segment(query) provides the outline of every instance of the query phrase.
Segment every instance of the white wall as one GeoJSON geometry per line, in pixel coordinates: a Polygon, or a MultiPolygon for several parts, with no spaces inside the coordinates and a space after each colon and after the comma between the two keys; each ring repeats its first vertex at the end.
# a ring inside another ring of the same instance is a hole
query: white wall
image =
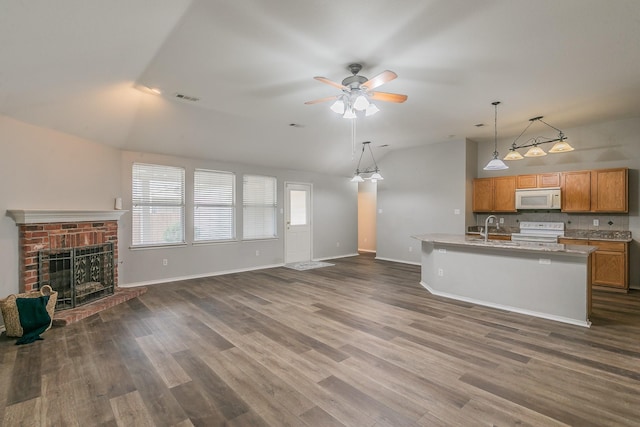
{"type": "MultiPolygon", "coordinates": [[[[621,219],[631,232],[634,239],[630,246],[630,287],[640,288],[640,203],[639,191],[640,149],[640,118],[630,118],[628,119],[605,122],[576,128],[562,129],[569,138],[568,142],[576,149],[572,152],[557,154],[549,154],[543,157],[507,162],[509,170],[494,172],[487,172],[482,169],[489,160],[493,151],[493,143],[478,144],[478,177],[514,175],[561,171],[597,169],[620,167],[629,167],[629,217],[621,219]]],[[[506,154],[512,140],[500,140],[497,148],[502,158],[506,154]]],[[[601,221],[601,229],[607,226],[605,221],[601,221]]]]}
{"type": "MultiPolygon", "coordinates": [[[[108,210],[113,209],[115,197],[123,197],[124,209],[130,210],[131,182],[131,165],[133,161],[154,162],[183,166],[191,173],[195,167],[234,171],[240,179],[243,173],[264,174],[278,177],[279,207],[283,208],[283,187],[285,181],[312,183],[314,191],[313,210],[314,229],[313,256],[318,259],[357,254],[357,188],[349,181],[349,177],[336,177],[297,171],[273,169],[123,151],[52,130],[42,128],[0,116],[0,228],[0,297],[18,292],[19,270],[18,245],[18,228],[13,220],[4,214],[11,209],[55,209],[108,210]]],[[[279,218],[279,239],[251,242],[179,247],[170,249],[130,250],[131,236],[131,214],[126,212],[119,225],[120,263],[119,279],[121,285],[143,282],[164,281],[174,278],[211,274],[239,269],[249,269],[284,263],[284,239],[282,233],[282,213],[279,218]],[[164,257],[169,260],[169,266],[163,267],[161,261],[164,257]],[[256,258],[255,250],[260,250],[260,256],[256,258]]]]}
{"type": "Polygon", "coordinates": [[[357,254],[357,187],[350,182],[348,177],[332,177],[313,173],[269,168],[128,151],[123,151],[121,160],[123,207],[126,211],[131,209],[131,170],[133,162],[140,162],[184,167],[186,171],[187,226],[186,231],[187,246],[146,249],[131,249],[131,213],[125,213],[120,222],[120,262],[119,279],[122,286],[164,281],[280,265],[284,263],[284,237],[283,233],[284,181],[313,184],[313,241],[312,256],[315,260],[357,254]],[[211,244],[191,244],[193,233],[190,208],[193,198],[193,171],[197,168],[228,171],[236,173],[236,187],[238,204],[236,208],[237,236],[242,236],[242,175],[246,173],[274,176],[278,179],[278,238],[265,240],[211,244]],[[168,265],[163,267],[163,259],[168,259],[168,265]]]}
{"type": "Polygon", "coordinates": [[[377,200],[377,184],[370,181],[367,181],[357,184],[358,188],[358,251],[376,252],[376,234],[377,200]]]}
{"type": "Polygon", "coordinates": [[[55,209],[108,210],[113,209],[115,197],[120,196],[120,155],[118,150],[55,131],[30,125],[4,116],[0,117],[0,214],[0,297],[18,292],[19,276],[18,228],[13,220],[5,214],[8,209],[55,209]]]}
{"type": "Polygon", "coordinates": [[[464,233],[465,225],[467,192],[469,187],[467,181],[467,166],[468,144],[465,140],[452,140],[447,142],[391,152],[378,163],[385,180],[378,182],[377,202],[378,206],[377,225],[377,258],[420,264],[421,250],[420,241],[411,238],[412,235],[431,233],[464,233]]]}

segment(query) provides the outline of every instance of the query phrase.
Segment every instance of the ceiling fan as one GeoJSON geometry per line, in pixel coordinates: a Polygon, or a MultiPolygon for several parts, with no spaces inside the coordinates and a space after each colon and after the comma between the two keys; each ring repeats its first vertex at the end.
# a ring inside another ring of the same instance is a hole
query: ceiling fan
{"type": "Polygon", "coordinates": [[[354,63],[347,67],[353,75],[344,79],[341,84],[330,80],[324,77],[315,76],[314,79],[339,89],[343,92],[336,95],[305,102],[308,105],[336,100],[330,108],[335,112],[343,115],[344,118],[356,118],[356,111],[364,111],[367,116],[373,115],[380,110],[377,107],[372,101],[382,101],[387,102],[402,103],[406,101],[408,95],[374,91],[373,90],[381,85],[397,78],[397,74],[391,70],[386,70],[369,79],[358,74],[362,68],[362,64],[354,63]]]}

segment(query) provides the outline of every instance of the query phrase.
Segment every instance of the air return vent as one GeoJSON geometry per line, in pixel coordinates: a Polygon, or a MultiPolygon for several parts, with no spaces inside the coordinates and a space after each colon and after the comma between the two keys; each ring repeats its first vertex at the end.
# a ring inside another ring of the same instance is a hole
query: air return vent
{"type": "Polygon", "coordinates": [[[181,93],[175,93],[174,97],[175,96],[178,99],[186,101],[196,102],[200,100],[200,98],[183,94],[181,93]]]}

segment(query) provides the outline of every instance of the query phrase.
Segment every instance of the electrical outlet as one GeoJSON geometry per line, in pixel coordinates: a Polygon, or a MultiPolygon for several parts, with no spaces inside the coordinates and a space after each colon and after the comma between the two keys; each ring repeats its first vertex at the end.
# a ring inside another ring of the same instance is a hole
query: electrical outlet
{"type": "Polygon", "coordinates": [[[460,215],[461,212],[460,209],[454,209],[454,215],[460,215]]]}
{"type": "Polygon", "coordinates": [[[501,224],[504,224],[504,219],[502,216],[499,220],[500,225],[501,224]]]}
{"type": "Polygon", "coordinates": [[[551,259],[548,259],[540,258],[539,261],[540,264],[546,265],[550,265],[551,263],[551,259]]]}
{"type": "Polygon", "coordinates": [[[594,219],[593,222],[593,226],[599,226],[599,219],[594,219]]]}
{"type": "Polygon", "coordinates": [[[336,242],[336,247],[340,247],[340,242],[336,242]]]}
{"type": "Polygon", "coordinates": [[[438,276],[442,277],[444,276],[444,272],[442,268],[439,268],[438,271],[438,276]]]}
{"type": "Polygon", "coordinates": [[[167,266],[168,264],[168,259],[163,259],[162,262],[163,266],[167,266]]]}
{"type": "Polygon", "coordinates": [[[255,253],[256,256],[260,256],[260,251],[258,250],[256,250],[255,253]]]}
{"type": "Polygon", "coordinates": [[[409,252],[412,252],[413,251],[413,247],[411,246],[409,246],[409,252]]]}
{"type": "Polygon", "coordinates": [[[494,218],[489,218],[489,224],[493,224],[494,222],[494,218]]]}

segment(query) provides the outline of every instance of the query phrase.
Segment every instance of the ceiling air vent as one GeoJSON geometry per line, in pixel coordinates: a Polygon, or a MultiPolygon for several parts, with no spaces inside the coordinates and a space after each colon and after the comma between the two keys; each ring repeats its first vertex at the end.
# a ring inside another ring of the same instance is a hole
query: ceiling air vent
{"type": "Polygon", "coordinates": [[[200,100],[200,98],[183,94],[179,93],[175,93],[175,98],[186,101],[196,102],[200,100]]]}

